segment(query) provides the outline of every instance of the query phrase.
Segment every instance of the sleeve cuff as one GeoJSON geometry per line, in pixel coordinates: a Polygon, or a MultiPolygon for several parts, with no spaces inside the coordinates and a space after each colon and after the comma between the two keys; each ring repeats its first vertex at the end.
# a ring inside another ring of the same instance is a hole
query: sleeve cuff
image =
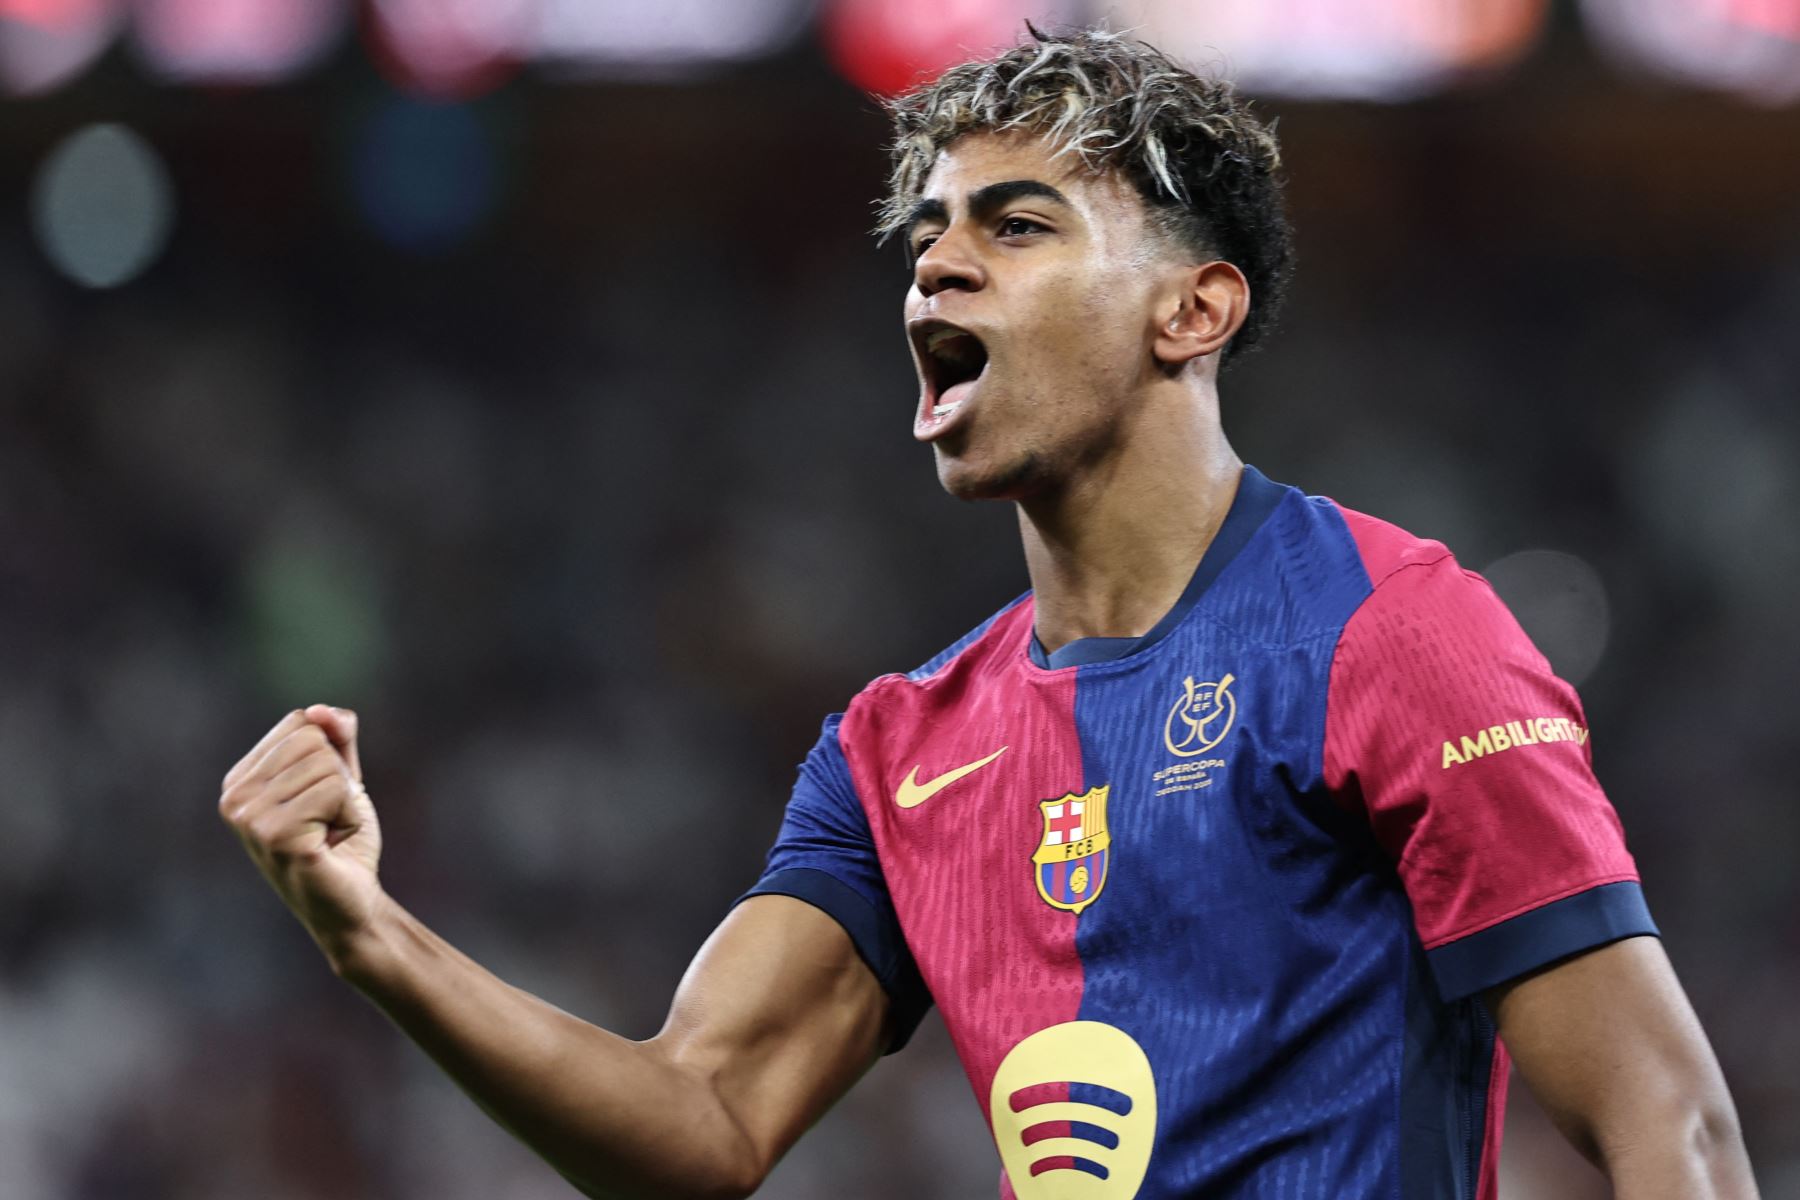
{"type": "Polygon", "coordinates": [[[907,950],[897,934],[863,895],[836,877],[816,868],[794,867],[771,872],[733,904],[758,895],[784,895],[807,902],[833,918],[845,929],[858,953],[888,995],[893,1010],[894,1036],[885,1053],[892,1053],[906,1044],[930,1007],[931,998],[907,950]]]}
{"type": "Polygon", "coordinates": [[[1464,998],[1557,960],[1627,937],[1644,935],[1659,936],[1637,881],[1624,881],[1597,886],[1544,905],[1426,952],[1442,998],[1448,1001],[1464,998]]]}

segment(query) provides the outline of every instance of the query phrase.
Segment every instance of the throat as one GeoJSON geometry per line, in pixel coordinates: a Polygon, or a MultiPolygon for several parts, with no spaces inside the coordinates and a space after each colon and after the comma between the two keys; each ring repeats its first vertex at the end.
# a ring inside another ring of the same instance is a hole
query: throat
{"type": "Polygon", "coordinates": [[[1038,641],[1045,652],[1052,655],[1072,644],[1081,641],[1133,642],[1149,634],[1175,606],[1185,589],[1185,577],[1170,587],[1136,590],[1128,595],[1104,595],[1071,593],[1060,599],[1054,595],[1047,599],[1036,591],[1035,630],[1038,641]]]}
{"type": "MultiPolygon", "coordinates": [[[[1184,503],[1157,511],[1127,504],[1113,521],[1100,520],[1109,504],[1094,504],[1081,520],[1057,524],[1041,520],[1020,505],[1021,530],[1035,599],[1036,637],[1049,655],[1074,642],[1087,639],[1139,639],[1152,632],[1181,602],[1233,504],[1242,470],[1239,464],[1228,476],[1191,489],[1184,503]]],[[[1112,488],[1113,502],[1118,504],[1120,489],[1112,488]]]]}

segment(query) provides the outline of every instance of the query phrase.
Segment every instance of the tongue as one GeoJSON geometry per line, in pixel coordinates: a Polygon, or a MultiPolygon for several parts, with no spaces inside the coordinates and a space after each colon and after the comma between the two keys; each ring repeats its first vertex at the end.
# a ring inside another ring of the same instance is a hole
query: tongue
{"type": "Polygon", "coordinates": [[[938,407],[956,407],[966,400],[978,381],[978,377],[952,385],[941,394],[938,400],[938,407]]]}

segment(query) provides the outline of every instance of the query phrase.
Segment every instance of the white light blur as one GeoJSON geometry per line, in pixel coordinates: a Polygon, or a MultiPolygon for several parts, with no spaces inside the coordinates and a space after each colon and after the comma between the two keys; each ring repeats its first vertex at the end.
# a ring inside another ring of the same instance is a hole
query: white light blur
{"type": "Polygon", "coordinates": [[[816,0],[663,0],[649,5],[638,0],[540,0],[543,8],[533,41],[536,57],[562,75],[598,76],[652,73],[753,58],[778,52],[802,33],[816,8],[816,0]]]}
{"type": "Polygon", "coordinates": [[[67,277],[90,288],[112,288],[135,278],[155,259],[166,243],[173,222],[173,188],[160,158],[142,138],[123,126],[109,123],[86,126],[61,141],[42,164],[33,182],[31,214],[34,231],[47,257],[67,277]]]}
{"type": "Polygon", "coordinates": [[[177,80],[265,84],[291,78],[317,63],[335,44],[347,25],[346,0],[138,0],[134,20],[140,56],[155,74],[177,80]]]}
{"type": "Polygon", "coordinates": [[[1110,28],[1129,30],[1196,68],[1222,74],[1255,93],[1296,97],[1402,101],[1437,90],[1466,74],[1488,71],[1513,61],[1535,42],[1543,23],[1547,0],[1377,0],[1350,4],[1339,0],[1119,0],[1104,7],[1110,28]]]}
{"type": "Polygon", "coordinates": [[[1482,572],[1558,675],[1577,687],[1591,675],[1605,651],[1610,629],[1610,615],[1606,588],[1597,570],[1576,555],[1550,550],[1529,550],[1511,554],[1487,566],[1482,572]]]}
{"type": "Polygon", "coordinates": [[[395,60],[406,80],[427,92],[461,93],[470,80],[483,78],[495,64],[529,56],[532,33],[539,24],[542,0],[374,0],[372,10],[381,44],[395,60]]]}
{"type": "Polygon", "coordinates": [[[19,12],[0,12],[0,89],[19,96],[46,93],[76,78],[102,56],[123,23],[120,0],[63,0],[57,3],[16,6],[19,12]]]}
{"type": "Polygon", "coordinates": [[[1595,42],[1607,56],[1629,68],[1688,84],[1731,92],[1751,101],[1782,106],[1800,100],[1800,0],[1583,0],[1582,14],[1595,42]]]}

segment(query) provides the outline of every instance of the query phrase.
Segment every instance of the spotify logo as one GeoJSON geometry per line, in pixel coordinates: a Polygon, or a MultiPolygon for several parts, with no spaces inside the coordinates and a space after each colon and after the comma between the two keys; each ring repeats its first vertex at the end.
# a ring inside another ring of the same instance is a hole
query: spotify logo
{"type": "Polygon", "coordinates": [[[1102,1022],[1077,1021],[1046,1028],[1018,1042],[1000,1064],[991,1086],[990,1103],[995,1136],[1007,1175],[1019,1200],[1131,1200],[1142,1184],[1148,1167],[1156,1129],[1156,1100],[1153,1074],[1143,1049],[1124,1031],[1102,1022]]]}

